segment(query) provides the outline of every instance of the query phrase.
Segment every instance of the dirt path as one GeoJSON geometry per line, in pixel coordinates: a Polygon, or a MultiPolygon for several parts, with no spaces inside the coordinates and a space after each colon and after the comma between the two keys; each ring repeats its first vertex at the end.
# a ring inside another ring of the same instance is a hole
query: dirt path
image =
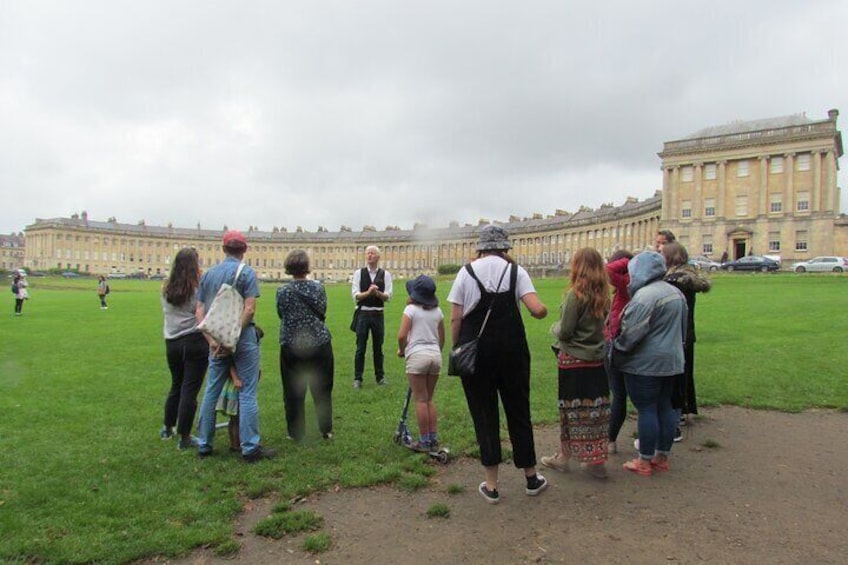
{"type": "MultiPolygon", "coordinates": [[[[464,458],[438,470],[429,487],[412,494],[385,487],[317,494],[297,507],[314,511],[324,517],[324,530],[333,538],[330,551],[313,556],[301,550],[302,536],[277,541],[262,539],[251,533],[252,525],[268,515],[272,501],[253,501],[235,525],[243,546],[234,559],[216,559],[206,549],[176,563],[205,564],[234,562],[311,564],[484,563],[488,564],[549,563],[844,563],[848,552],[845,520],[848,516],[848,414],[828,411],[787,414],[728,407],[707,410],[688,431],[686,439],[674,448],[671,473],[650,478],[634,476],[621,470],[621,463],[634,454],[631,445],[610,458],[611,477],[603,483],[577,472],[566,474],[542,470],[552,485],[536,499],[524,495],[522,474],[510,465],[501,467],[501,504],[488,506],[475,491],[483,475],[478,462],[464,458]],[[439,501],[450,506],[449,518],[427,518],[426,510],[439,501]],[[446,492],[449,485],[464,485],[465,491],[451,496],[446,492]],[[719,445],[711,450],[701,446],[708,439],[719,445]]],[[[559,431],[553,427],[537,428],[536,441],[539,455],[555,451],[559,431]]],[[[621,437],[629,437],[636,423],[627,421],[621,437]]]]}

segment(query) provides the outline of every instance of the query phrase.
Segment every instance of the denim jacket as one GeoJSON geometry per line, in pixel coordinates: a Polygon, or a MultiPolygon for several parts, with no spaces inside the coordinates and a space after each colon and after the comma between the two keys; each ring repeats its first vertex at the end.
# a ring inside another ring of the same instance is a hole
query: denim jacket
{"type": "Polygon", "coordinates": [[[628,269],[631,279],[629,290],[632,298],[626,307],[622,316],[619,336],[615,339],[612,353],[614,366],[622,372],[652,376],[668,376],[684,373],[684,357],[683,344],[686,332],[687,310],[685,297],[680,290],[662,280],[666,272],[664,260],[659,253],[645,252],[639,254],[629,262],[628,269]]]}

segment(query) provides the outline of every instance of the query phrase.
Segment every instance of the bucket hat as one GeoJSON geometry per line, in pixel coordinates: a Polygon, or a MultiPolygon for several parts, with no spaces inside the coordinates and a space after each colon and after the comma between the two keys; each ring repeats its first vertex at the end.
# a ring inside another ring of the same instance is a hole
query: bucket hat
{"type": "Polygon", "coordinates": [[[434,281],[431,277],[425,275],[421,275],[411,280],[406,281],[406,289],[409,296],[414,302],[426,306],[434,307],[438,305],[438,299],[435,295],[436,289],[436,285],[434,281]]]}
{"type": "Polygon", "coordinates": [[[508,239],[508,234],[506,230],[499,226],[490,224],[482,228],[479,233],[479,239],[476,247],[477,251],[510,250],[512,247],[508,239]]]}

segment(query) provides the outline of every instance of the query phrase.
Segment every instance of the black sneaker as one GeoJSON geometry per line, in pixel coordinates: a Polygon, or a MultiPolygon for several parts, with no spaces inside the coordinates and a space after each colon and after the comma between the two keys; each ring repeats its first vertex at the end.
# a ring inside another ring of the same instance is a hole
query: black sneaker
{"type": "Polygon", "coordinates": [[[538,473],[532,477],[526,477],[526,487],[525,491],[527,495],[532,496],[536,496],[545,489],[548,485],[548,483],[544,476],[538,473]]]}
{"type": "Polygon", "coordinates": [[[174,435],[174,428],[172,427],[163,426],[161,430],[159,435],[161,440],[170,440],[174,435]]]}
{"type": "Polygon", "coordinates": [[[388,385],[388,382],[386,378],[382,378],[377,381],[377,385],[380,386],[384,386],[388,385]]]}
{"type": "Polygon", "coordinates": [[[674,439],[673,437],[673,442],[681,442],[683,439],[683,435],[681,429],[678,427],[675,432],[674,439]]]}
{"type": "Polygon", "coordinates": [[[213,455],[213,453],[212,449],[207,447],[204,451],[199,449],[198,448],[197,455],[200,459],[207,458],[213,455]]]}
{"type": "Polygon", "coordinates": [[[242,459],[247,463],[255,463],[261,460],[270,459],[275,458],[277,454],[276,450],[260,446],[257,449],[250,453],[245,455],[242,455],[242,459]]]}
{"type": "Polygon", "coordinates": [[[487,503],[492,504],[499,504],[499,493],[497,489],[493,490],[488,489],[485,481],[479,484],[478,491],[481,496],[485,499],[487,503]]]}

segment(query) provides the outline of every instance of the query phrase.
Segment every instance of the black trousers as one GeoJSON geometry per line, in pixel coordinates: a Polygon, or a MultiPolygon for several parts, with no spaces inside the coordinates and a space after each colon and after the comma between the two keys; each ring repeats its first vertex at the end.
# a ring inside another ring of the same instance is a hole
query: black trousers
{"type": "Polygon", "coordinates": [[[177,433],[183,435],[190,434],[197,409],[197,396],[202,384],[208,365],[209,348],[206,340],[201,332],[195,332],[172,340],[166,340],[166,356],[172,379],[170,390],[166,398],[164,410],[164,425],[170,428],[176,425],[177,433]]]}
{"type": "Polygon", "coordinates": [[[287,346],[280,346],[280,367],[288,435],[298,442],[303,440],[305,433],[305,400],[307,387],[311,393],[315,406],[319,429],[322,434],[332,433],[332,392],[334,381],[334,358],[331,341],[324,345],[307,349],[297,349],[287,346]]]}
{"type": "Polygon", "coordinates": [[[461,378],[470,414],[472,418],[479,447],[482,465],[491,466],[501,464],[502,456],[498,399],[503,404],[509,435],[513,450],[514,466],[522,469],[536,465],[536,456],[529,401],[530,387],[530,374],[529,357],[519,354],[505,356],[495,355],[489,356],[481,351],[478,355],[478,364],[475,376],[461,378]]]}
{"type": "Polygon", "coordinates": [[[356,328],[356,343],[354,376],[355,380],[361,381],[363,377],[368,336],[370,331],[373,340],[372,345],[375,376],[378,382],[384,378],[384,355],[382,350],[384,339],[384,317],[383,312],[372,312],[361,310],[358,317],[356,328]]]}

